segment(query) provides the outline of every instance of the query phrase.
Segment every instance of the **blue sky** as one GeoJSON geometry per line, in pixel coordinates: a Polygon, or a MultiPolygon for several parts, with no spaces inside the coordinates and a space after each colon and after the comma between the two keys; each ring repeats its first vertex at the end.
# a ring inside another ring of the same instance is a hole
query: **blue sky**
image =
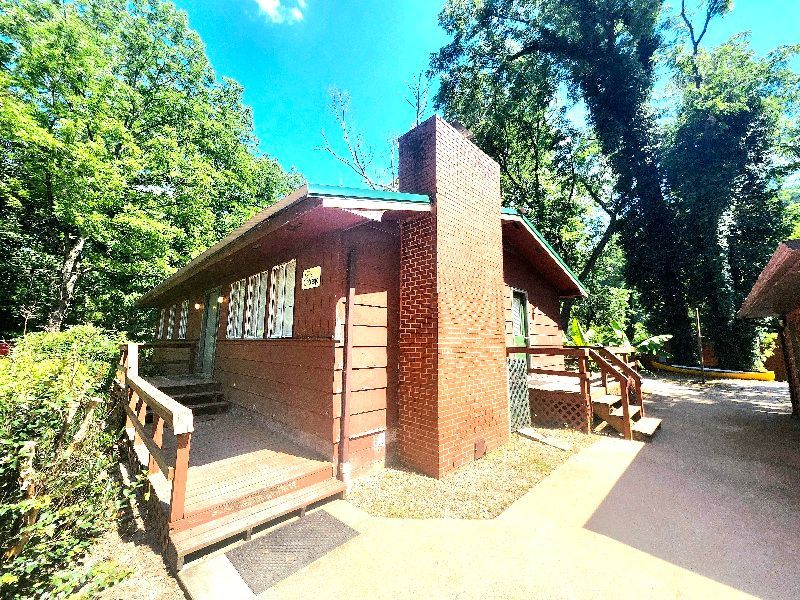
{"type": "MultiPolygon", "coordinates": [[[[322,144],[321,130],[327,131],[332,142],[340,140],[334,119],[327,108],[331,87],[349,91],[354,124],[378,156],[385,152],[392,138],[409,129],[415,116],[405,101],[407,83],[428,65],[429,55],[448,41],[436,18],[444,1],[436,0],[174,0],[178,6],[188,12],[190,24],[203,37],[211,61],[219,75],[235,78],[245,87],[245,101],[253,108],[256,130],[263,151],[277,158],[285,168],[296,168],[312,182],[361,186],[359,179],[329,155],[316,149],[322,144]]],[[[715,44],[742,30],[752,31],[751,42],[756,51],[763,54],[779,44],[800,43],[800,0],[738,0],[732,13],[712,24],[706,44],[715,44]]]]}

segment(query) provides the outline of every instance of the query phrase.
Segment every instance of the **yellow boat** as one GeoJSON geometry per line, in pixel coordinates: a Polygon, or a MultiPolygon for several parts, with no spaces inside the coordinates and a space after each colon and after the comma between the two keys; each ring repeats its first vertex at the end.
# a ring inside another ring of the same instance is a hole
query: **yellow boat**
{"type": "MultiPolygon", "coordinates": [[[[748,380],[763,381],[775,381],[775,375],[774,371],[754,372],[736,371],[713,368],[705,368],[705,376],[711,378],[748,380]]],[[[647,360],[646,364],[651,368],[675,373],[698,376],[701,376],[701,367],[695,367],[676,365],[671,365],[660,363],[654,360],[647,360]]]]}

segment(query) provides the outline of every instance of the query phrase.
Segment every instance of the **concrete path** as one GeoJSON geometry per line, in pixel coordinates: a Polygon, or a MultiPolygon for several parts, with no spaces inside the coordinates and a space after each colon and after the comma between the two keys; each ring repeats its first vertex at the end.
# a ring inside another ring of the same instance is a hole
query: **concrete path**
{"type": "MultiPolygon", "coordinates": [[[[664,425],[654,441],[648,445],[605,437],[568,461],[501,515],[492,521],[429,520],[421,521],[373,518],[340,500],[323,508],[359,531],[360,535],[261,594],[259,598],[287,599],[304,598],[451,598],[455,599],[536,598],[800,598],[800,428],[788,418],[789,405],[786,385],[724,382],[702,387],[677,382],[648,381],[645,389],[653,394],[647,406],[650,415],[664,418],[664,425]]],[[[254,597],[221,551],[185,568],[181,580],[194,599],[254,597]]]]}

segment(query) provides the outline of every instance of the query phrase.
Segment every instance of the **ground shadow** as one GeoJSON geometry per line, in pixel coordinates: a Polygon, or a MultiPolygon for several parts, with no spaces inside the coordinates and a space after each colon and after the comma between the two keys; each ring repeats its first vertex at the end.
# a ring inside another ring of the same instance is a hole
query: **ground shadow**
{"type": "Polygon", "coordinates": [[[797,572],[800,556],[800,425],[789,416],[791,409],[787,385],[744,382],[716,382],[706,385],[672,379],[647,383],[654,393],[645,404],[649,415],[664,419],[661,432],[637,456],[587,522],[585,528],[742,591],[763,598],[800,598],[800,577],[797,572]]]}

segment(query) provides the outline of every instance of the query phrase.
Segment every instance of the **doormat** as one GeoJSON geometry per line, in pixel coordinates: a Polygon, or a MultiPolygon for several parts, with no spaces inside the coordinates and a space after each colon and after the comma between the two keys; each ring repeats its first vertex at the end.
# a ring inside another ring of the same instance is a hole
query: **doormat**
{"type": "Polygon", "coordinates": [[[303,517],[294,523],[277,529],[263,536],[230,550],[225,554],[255,595],[259,594],[285,578],[322,557],[332,550],[358,535],[358,532],[323,510],[319,510],[303,517]]]}

